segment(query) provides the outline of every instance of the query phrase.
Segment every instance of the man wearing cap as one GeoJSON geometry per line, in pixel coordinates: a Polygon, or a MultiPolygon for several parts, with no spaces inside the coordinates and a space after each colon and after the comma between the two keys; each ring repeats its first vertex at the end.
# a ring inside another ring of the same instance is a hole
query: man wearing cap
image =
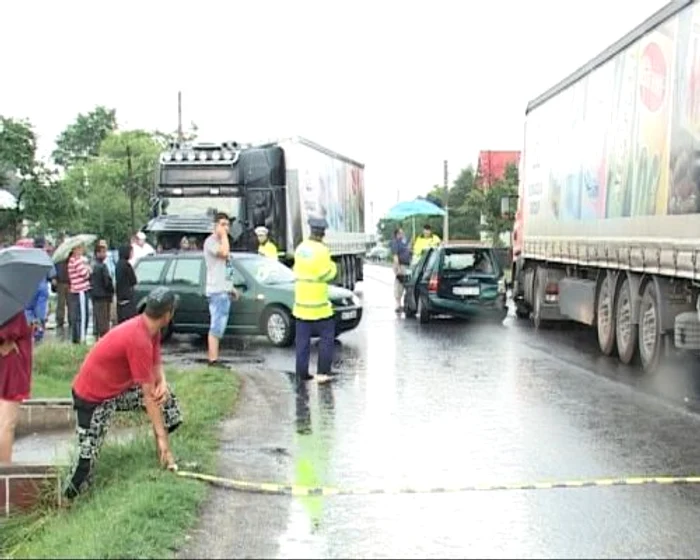
{"type": "Polygon", "coordinates": [[[274,243],[269,238],[269,231],[267,227],[263,226],[257,226],[254,231],[258,240],[258,253],[263,256],[277,260],[278,258],[278,250],[274,243]]]}
{"type": "Polygon", "coordinates": [[[311,337],[315,335],[320,337],[317,372],[317,381],[322,382],[330,379],[336,328],[333,309],[329,296],[328,283],[335,278],[337,271],[336,263],[332,260],[328,247],[322,242],[328,225],[326,220],[321,218],[310,218],[309,225],[311,230],[310,237],[299,245],[295,252],[294,272],[295,276],[295,298],[293,314],[296,320],[296,375],[298,381],[314,379],[309,373],[311,337]]]}
{"type": "Polygon", "coordinates": [[[87,355],[73,382],[72,393],[77,419],[76,429],[78,438],[77,459],[65,490],[66,497],[73,499],[90,484],[94,466],[110,422],[115,412],[146,410],[152,424],[159,462],[164,468],[177,468],[169,444],[169,435],[183,422],[178,402],[167,384],[161,359],[160,331],[171,322],[177,303],[177,296],[167,288],[158,287],[149,294],[143,313],[118,325],[97,342],[87,355]]]}
{"type": "Polygon", "coordinates": [[[133,252],[130,262],[132,267],[143,257],[155,253],[155,249],[146,241],[146,236],[141,230],[134,236],[132,244],[133,252]]]}

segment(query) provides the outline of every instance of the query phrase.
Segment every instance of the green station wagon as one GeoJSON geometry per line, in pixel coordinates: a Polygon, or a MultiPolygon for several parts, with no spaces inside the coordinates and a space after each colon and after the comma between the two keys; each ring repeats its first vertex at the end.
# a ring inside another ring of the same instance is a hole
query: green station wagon
{"type": "Polygon", "coordinates": [[[413,268],[406,283],[404,306],[406,316],[410,318],[417,316],[421,323],[429,323],[431,316],[440,315],[468,318],[474,316],[481,316],[502,322],[508,314],[506,288],[504,274],[494,250],[489,247],[477,244],[453,242],[426,250],[413,268]]]}
{"type": "MultiPolygon", "coordinates": [[[[226,334],[253,335],[265,335],[276,346],[290,346],[294,340],[294,322],[291,312],[294,301],[294,275],[290,269],[277,261],[251,253],[232,253],[229,263],[229,277],[241,297],[232,303],[226,334]]],[[[206,270],[203,253],[199,251],[152,254],[141,258],[134,268],[138,282],[134,289],[139,313],[144,308],[146,295],[157,286],[165,286],[179,295],[179,304],[172,323],[164,334],[164,339],[175,333],[189,333],[206,336],[209,328],[209,312],[205,289],[206,270]]],[[[337,335],[355,329],[360,323],[362,316],[362,305],[360,300],[351,290],[329,285],[331,299],[334,307],[337,335]]]]}

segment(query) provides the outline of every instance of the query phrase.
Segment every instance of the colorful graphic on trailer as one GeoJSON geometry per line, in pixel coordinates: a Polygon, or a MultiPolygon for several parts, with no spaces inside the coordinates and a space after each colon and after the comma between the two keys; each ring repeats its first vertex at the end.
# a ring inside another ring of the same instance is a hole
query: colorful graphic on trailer
{"type": "Polygon", "coordinates": [[[527,118],[524,170],[525,216],[566,221],[700,213],[700,159],[695,154],[700,153],[700,6],[692,6],[672,18],[585,77],[532,111],[527,118]]]}
{"type": "Polygon", "coordinates": [[[326,218],[330,231],[341,232],[362,232],[364,228],[364,195],[363,170],[355,165],[334,158],[310,148],[302,147],[296,157],[304,157],[304,174],[301,184],[302,207],[305,213],[304,222],[311,216],[326,218]]]}

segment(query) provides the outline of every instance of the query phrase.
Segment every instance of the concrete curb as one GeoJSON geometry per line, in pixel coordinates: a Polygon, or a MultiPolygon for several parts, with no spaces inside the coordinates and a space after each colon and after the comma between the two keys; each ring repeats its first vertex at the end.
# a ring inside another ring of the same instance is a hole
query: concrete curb
{"type": "Polygon", "coordinates": [[[37,432],[74,429],[75,417],[73,410],[73,404],[71,399],[31,399],[26,401],[21,405],[18,422],[16,429],[16,435],[21,436],[37,432]]]}

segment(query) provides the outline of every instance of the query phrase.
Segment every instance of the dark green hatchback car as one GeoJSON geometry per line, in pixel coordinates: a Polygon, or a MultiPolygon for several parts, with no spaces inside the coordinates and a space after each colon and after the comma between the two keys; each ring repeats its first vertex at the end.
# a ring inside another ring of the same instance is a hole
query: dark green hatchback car
{"type": "Polygon", "coordinates": [[[490,247],[469,243],[448,243],[435,248],[427,250],[412,269],[405,284],[406,288],[404,303],[404,310],[407,317],[411,318],[417,315],[421,323],[428,323],[433,315],[445,315],[459,317],[483,316],[498,321],[504,321],[508,311],[506,300],[507,296],[505,278],[494,250],[490,247]]]}
{"type": "MultiPolygon", "coordinates": [[[[290,269],[277,261],[251,253],[232,253],[229,263],[230,280],[240,294],[239,300],[232,302],[226,334],[265,335],[275,346],[290,346],[294,339],[294,321],[291,314],[294,301],[294,275],[290,269]]],[[[154,254],[141,258],[134,268],[138,282],[135,291],[138,311],[142,311],[147,294],[157,286],[166,286],[179,295],[179,304],[172,323],[163,337],[167,337],[174,333],[191,333],[205,336],[209,328],[209,312],[205,289],[206,270],[203,253],[199,251],[154,254]]],[[[337,335],[354,329],[360,324],[362,316],[362,305],[360,300],[352,291],[329,285],[331,299],[334,307],[337,335]]]]}

